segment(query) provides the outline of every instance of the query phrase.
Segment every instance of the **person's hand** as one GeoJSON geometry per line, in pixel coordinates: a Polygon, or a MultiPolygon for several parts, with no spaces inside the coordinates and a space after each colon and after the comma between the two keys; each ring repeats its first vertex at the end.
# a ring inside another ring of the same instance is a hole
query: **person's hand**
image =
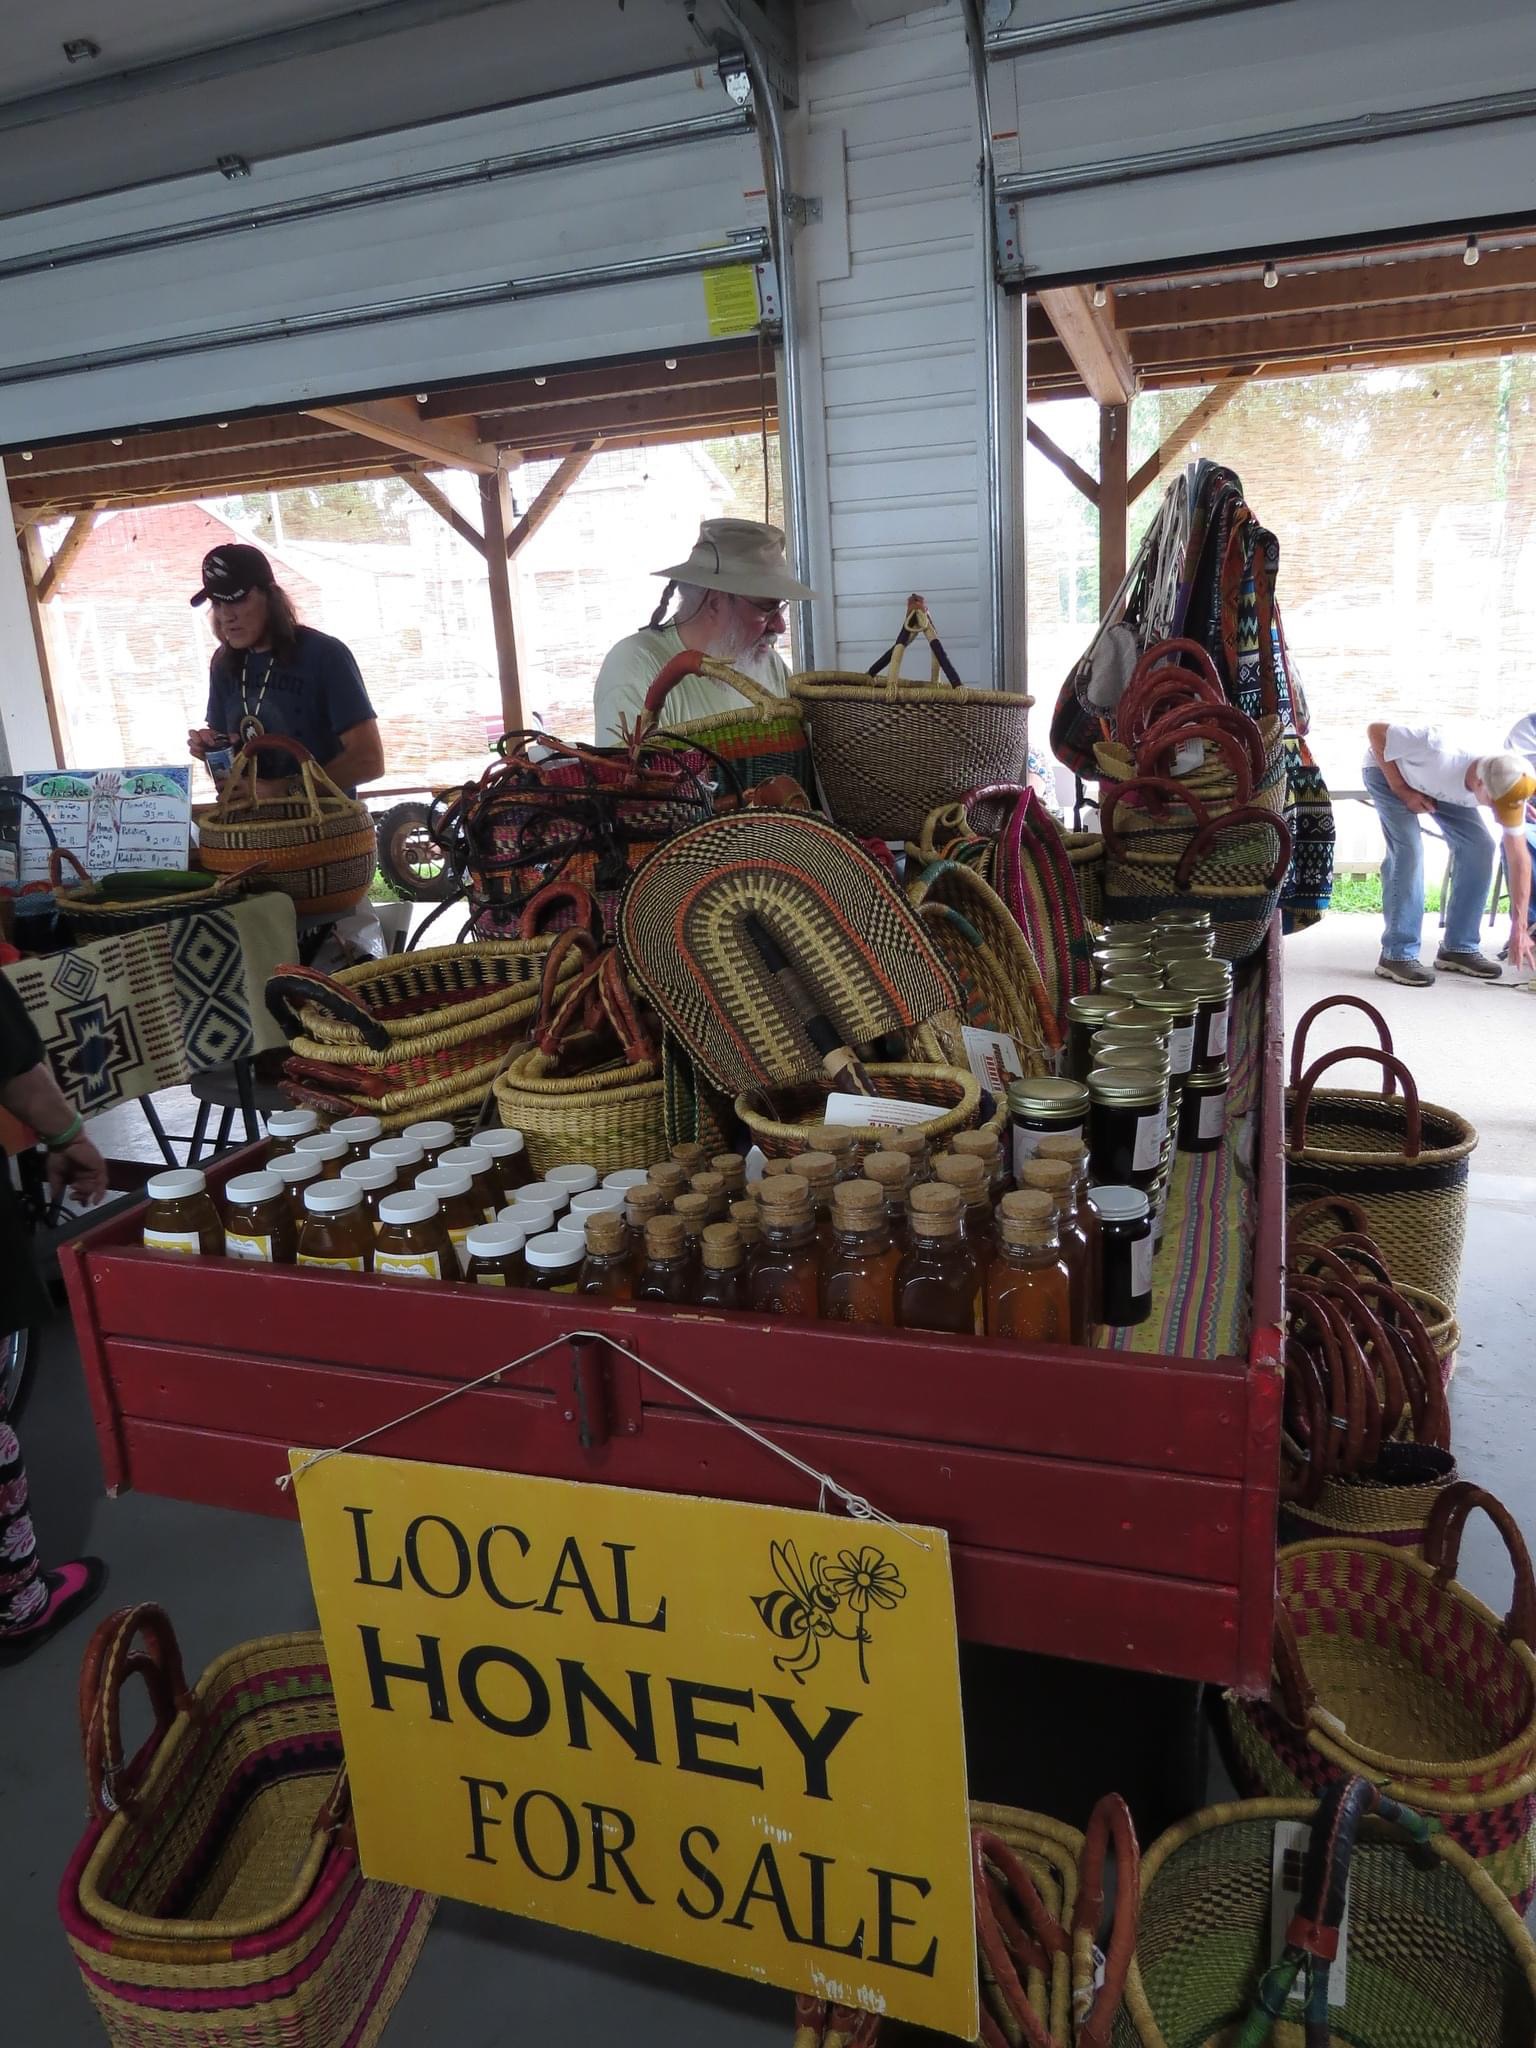
{"type": "Polygon", "coordinates": [[[94,1206],[107,1193],[108,1173],[106,1161],[89,1137],[82,1131],[65,1147],[47,1155],[47,1173],[51,1198],[56,1200],[66,1185],[74,1196],[87,1206],[94,1206]]]}
{"type": "Polygon", "coordinates": [[[216,749],[226,744],[225,737],[211,729],[205,728],[188,729],[188,746],[191,756],[198,761],[205,761],[209,751],[216,749]]]}
{"type": "Polygon", "coordinates": [[[1509,949],[1509,963],[1516,968],[1527,968],[1536,967],[1536,946],[1532,942],[1529,927],[1520,922],[1512,925],[1509,949]]]}
{"type": "Polygon", "coordinates": [[[1434,813],[1436,809],[1435,799],[1410,788],[1405,793],[1402,800],[1407,808],[1416,813],[1434,813]]]}

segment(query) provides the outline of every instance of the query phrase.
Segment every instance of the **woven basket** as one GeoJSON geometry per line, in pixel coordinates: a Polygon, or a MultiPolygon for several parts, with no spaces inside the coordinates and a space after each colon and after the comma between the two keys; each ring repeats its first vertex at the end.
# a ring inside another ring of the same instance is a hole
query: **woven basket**
{"type": "Polygon", "coordinates": [[[1380,1048],[1346,1048],[1327,1055],[1300,1072],[1307,1028],[1321,1006],[1314,1006],[1298,1024],[1292,1059],[1292,1084],[1287,1090],[1286,1151],[1287,1205],[1298,1205],[1327,1194],[1348,1198],[1365,1214],[1370,1234],[1385,1254],[1395,1285],[1427,1291],[1453,1310],[1457,1299],[1466,1222],[1470,1154],[1478,1143],[1475,1128],[1454,1111],[1421,1101],[1409,1070],[1391,1053],[1385,1025],[1370,1005],[1347,999],[1375,1019],[1386,1043],[1380,1048]],[[1323,1073],[1343,1060],[1359,1058],[1382,1065],[1389,1093],[1316,1088],[1323,1073]],[[1394,1082],[1402,1084],[1402,1100],[1389,1092],[1394,1082]]]}
{"type": "Polygon", "coordinates": [[[68,917],[75,943],[119,935],[174,922],[184,917],[222,908],[238,900],[264,863],[256,859],[238,872],[217,876],[202,886],[134,897],[112,893],[93,881],[71,850],[59,848],[50,853],[50,875],[59,912],[68,917]],[[64,886],[61,879],[64,862],[73,866],[80,879],[79,886],[64,886]]]}
{"type": "MultiPolygon", "coordinates": [[[[878,1096],[942,1106],[943,1114],[919,1126],[931,1143],[977,1124],[982,1090],[971,1071],[938,1065],[900,1063],[867,1066],[868,1075],[878,1096]]],[[[788,1157],[816,1147],[825,1125],[825,1105],[832,1086],[823,1079],[774,1093],[780,1115],[768,1117],[755,1095],[743,1094],[735,1098],[735,1114],[767,1157],[788,1157]]],[[[874,1143],[890,1126],[850,1127],[861,1142],[874,1143]]]]}
{"type": "Polygon", "coordinates": [[[1403,1801],[1433,1815],[1523,1912],[1536,1895],[1536,1590],[1525,1545],[1508,1511],[1477,1488],[1461,1483],[1442,1492],[1429,1519],[1420,1554],[1343,1536],[1288,1546],[1279,1552],[1275,1702],[1225,1698],[1242,1788],[1284,1796],[1319,1791],[1342,1775],[1360,1772],[1403,1801]],[[1493,1517],[1515,1564],[1515,1597],[1504,1621],[1453,1581],[1464,1523],[1475,1505],[1493,1517]]]}
{"type": "Polygon", "coordinates": [[[1214,954],[1237,965],[1259,950],[1267,936],[1291,860],[1292,836],[1282,817],[1246,806],[1207,820],[1197,799],[1188,799],[1190,810],[1201,822],[1174,858],[1170,847],[1147,845],[1156,835],[1150,833],[1121,838],[1116,830],[1113,805],[1105,814],[1103,824],[1106,853],[1105,908],[1111,919],[1142,923],[1174,907],[1209,912],[1215,936],[1214,954]]]}
{"type": "MultiPolygon", "coordinates": [[[[532,938],[433,948],[361,964],[327,977],[307,968],[285,967],[267,981],[267,1006],[301,1057],[388,1069],[400,1060],[439,1052],[533,1018],[551,940],[532,938]]],[[[577,971],[574,956],[561,964],[562,978],[577,971]]]]}
{"type": "Polygon", "coordinates": [[[729,762],[743,789],[755,788],[778,777],[789,776],[808,792],[814,789],[810,747],[799,703],[770,691],[727,664],[687,648],[664,666],[646,692],[644,732],[654,725],[673,737],[695,741],[716,757],[729,762]],[[745,701],[742,706],[678,724],[665,717],[665,699],[674,685],[689,675],[699,675],[719,683],[745,701]]]}
{"type": "Polygon", "coordinates": [[[218,801],[198,818],[201,865],[217,875],[237,875],[258,860],[262,867],[262,885],[290,895],[300,915],[331,915],[351,909],[366,892],[375,872],[377,845],[374,824],[366,806],[345,794],[301,745],[281,735],[269,734],[236,756],[218,801]],[[300,792],[271,798],[256,794],[258,752],[285,752],[298,764],[300,792]]]}
{"type": "MultiPolygon", "coordinates": [[[[934,862],[908,885],[907,893],[962,993],[964,1024],[1012,1038],[1024,1075],[1039,1075],[1051,1070],[1046,1022],[1050,1003],[1032,952],[1005,904],[975,870],[955,862],[934,862]]],[[[954,1030],[946,1059],[957,1066],[966,1060],[964,1041],[954,1030]]],[[[934,1028],[943,1032],[942,1022],[935,1019],[934,1028]]]]}
{"type": "Polygon", "coordinates": [[[812,671],[791,678],[791,694],[804,711],[817,778],[834,821],[857,836],[903,841],[917,835],[930,811],[973,785],[1020,781],[1027,767],[1028,696],[962,686],[937,639],[923,599],[914,594],[896,644],[867,673],[812,671]],[[932,659],[928,684],[903,682],[900,671],[905,648],[919,635],[928,638],[932,659]]]}
{"type": "Polygon", "coordinates": [[[378,1115],[385,1135],[393,1134],[420,1120],[449,1120],[463,1133],[477,1127],[501,1066],[497,1062],[449,1085],[422,1093],[416,1100],[398,1107],[384,1108],[374,1097],[335,1092],[288,1077],[280,1085],[284,1099],[296,1106],[313,1109],[329,1121],[363,1115],[378,1115]]]}
{"type": "Polygon", "coordinates": [[[1062,830],[1035,790],[1015,784],[971,789],[963,799],[964,814],[975,830],[995,835],[993,859],[985,875],[1021,929],[1037,963],[1048,997],[1046,1028],[1053,1050],[1065,1044],[1067,1003],[1073,995],[1087,993],[1093,985],[1090,937],[1077,879],[1092,864],[1072,861],[1062,830]]]}
{"type": "Polygon", "coordinates": [[[334,1695],[319,1633],[276,1636],[246,1644],[214,1662],[188,1697],[175,1637],[161,1608],[141,1605],[107,1618],[91,1641],[82,1675],[81,1704],[93,1820],[69,1863],[60,1888],[60,1912],[87,1991],[115,2048],[370,2048],[379,2040],[424,1940],[437,1902],[421,1893],[364,1879],[351,1831],[334,1695]],[[121,1757],[118,1704],[126,1675],[143,1675],[155,1709],[155,1730],[131,1763],[121,1757]]]}
{"type": "MultiPolygon", "coordinates": [[[[1368,1821],[1355,1843],[1348,1873],[1348,2003],[1331,2013],[1314,2039],[1346,2048],[1513,2048],[1536,2039],[1536,1947],[1505,1898],[1456,1843],[1437,1833],[1409,1848],[1395,1826],[1368,1821]]],[[[1257,2016],[1252,2033],[1244,2032],[1270,1958],[1274,1835],[1277,1822],[1316,1823],[1315,1803],[1268,1799],[1209,1807],[1165,1833],[1143,1857],[1140,1929],[1121,2014],[1110,2037],[1114,2048],[1246,2048],[1250,2042],[1302,2048],[1301,2025],[1257,2016]]]]}
{"type": "Polygon", "coordinates": [[[1061,836],[1078,888],[1079,899],[1085,919],[1094,926],[1102,926],[1106,921],[1104,889],[1104,843],[1101,834],[1062,829],[1061,836]]]}
{"type": "Polygon", "coordinates": [[[1427,1290],[1405,1285],[1400,1292],[1417,1307],[1440,1365],[1442,1385],[1448,1388],[1455,1373],[1462,1333],[1458,1320],[1452,1308],[1442,1299],[1427,1290]]]}

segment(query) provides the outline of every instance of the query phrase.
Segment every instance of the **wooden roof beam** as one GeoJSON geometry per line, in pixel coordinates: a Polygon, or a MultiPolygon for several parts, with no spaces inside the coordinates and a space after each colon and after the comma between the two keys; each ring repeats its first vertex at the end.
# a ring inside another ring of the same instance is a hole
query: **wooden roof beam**
{"type": "Polygon", "coordinates": [[[1029,445],[1033,447],[1057,468],[1089,502],[1097,506],[1100,498],[1100,484],[1057,444],[1033,418],[1026,417],[1026,434],[1029,445]]]}
{"type": "Polygon", "coordinates": [[[1136,337],[1151,330],[1306,313],[1351,312],[1366,307],[1433,299],[1461,301],[1497,292],[1536,289],[1536,246],[1511,249],[1485,248],[1477,265],[1468,267],[1459,254],[1311,269],[1299,258],[1293,271],[1279,258],[1277,287],[1266,291],[1260,277],[1203,284],[1192,281],[1163,289],[1122,290],[1116,300],[1116,325],[1136,353],[1136,337]]]}
{"type": "Polygon", "coordinates": [[[485,538],[456,508],[441,489],[420,472],[412,469],[401,469],[400,479],[484,559],[489,555],[485,538]]]}
{"type": "Polygon", "coordinates": [[[595,439],[569,452],[542,487],[525,512],[507,535],[506,550],[509,560],[540,530],[587,466],[591,458],[603,445],[601,439],[595,439]]]}
{"type": "Polygon", "coordinates": [[[1347,348],[1366,353],[1378,346],[1401,342],[1488,340],[1525,334],[1536,341],[1536,299],[1527,290],[1471,297],[1461,301],[1429,301],[1326,314],[1280,314],[1276,317],[1142,333],[1137,339],[1137,363],[1146,372],[1160,366],[1210,367],[1247,361],[1272,361],[1286,354],[1313,356],[1347,348]]]}
{"type": "Polygon", "coordinates": [[[36,593],[39,603],[45,602],[56,593],[72,562],[93,530],[98,509],[93,505],[77,514],[54,552],[36,578],[36,593]]]}
{"type": "Polygon", "coordinates": [[[1088,286],[1077,285],[1042,291],[1037,297],[1090,394],[1101,405],[1128,404],[1137,387],[1136,371],[1127,349],[1115,327],[1112,296],[1101,310],[1093,305],[1093,293],[1088,286]]]}
{"type": "Polygon", "coordinates": [[[530,405],[554,404],[586,399],[615,397],[745,381],[773,383],[773,361],[769,353],[760,362],[755,346],[649,359],[636,363],[551,372],[540,377],[527,373],[514,377],[472,383],[429,394],[417,410],[422,421],[465,418],[530,405]],[[675,361],[675,369],[667,370],[666,361],[675,361]]]}
{"type": "Polygon", "coordinates": [[[1164,469],[1170,466],[1209,423],[1224,410],[1251,379],[1255,372],[1246,370],[1230,373],[1197,403],[1154,452],[1129,477],[1127,490],[1128,502],[1133,503],[1164,469]]]}
{"type": "Polygon", "coordinates": [[[402,396],[357,402],[348,406],[308,408],[309,416],[419,457],[453,467],[494,475],[497,469],[497,448],[453,421],[424,422],[413,398],[402,396]]]}

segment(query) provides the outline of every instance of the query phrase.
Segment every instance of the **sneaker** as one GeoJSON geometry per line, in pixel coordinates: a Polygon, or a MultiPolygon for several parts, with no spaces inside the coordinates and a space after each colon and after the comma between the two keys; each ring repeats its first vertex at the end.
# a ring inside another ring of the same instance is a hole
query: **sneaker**
{"type": "Polygon", "coordinates": [[[1501,970],[1498,964],[1479,951],[1452,951],[1442,948],[1436,953],[1436,968],[1486,980],[1501,980],[1501,970]]]}
{"type": "Polygon", "coordinates": [[[19,1628],[0,1628],[0,1666],[18,1663],[47,1641],[96,1598],[105,1582],[106,1568],[100,1559],[84,1557],[42,1575],[48,1598],[34,1619],[19,1628]]]}
{"type": "Polygon", "coordinates": [[[1397,958],[1382,955],[1379,959],[1375,971],[1376,976],[1408,986],[1422,987],[1433,985],[1436,977],[1434,969],[1427,966],[1417,957],[1397,958]]]}

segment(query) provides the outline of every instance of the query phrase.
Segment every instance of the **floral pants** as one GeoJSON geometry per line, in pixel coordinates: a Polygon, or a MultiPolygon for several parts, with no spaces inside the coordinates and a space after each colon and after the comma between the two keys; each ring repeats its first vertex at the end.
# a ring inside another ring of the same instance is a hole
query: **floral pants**
{"type": "Polygon", "coordinates": [[[0,1420],[0,1634],[23,1625],[34,1617],[47,1602],[47,1590],[38,1565],[33,1528],[28,1509],[28,1489],[19,1441],[9,1425],[0,1420]]]}

